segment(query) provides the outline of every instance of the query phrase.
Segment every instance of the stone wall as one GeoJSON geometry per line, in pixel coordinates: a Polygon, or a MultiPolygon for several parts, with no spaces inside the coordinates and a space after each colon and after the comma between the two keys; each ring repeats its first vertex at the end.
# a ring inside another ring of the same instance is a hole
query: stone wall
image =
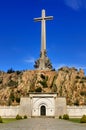
{"type": "Polygon", "coordinates": [[[3,117],[7,117],[12,118],[16,117],[16,116],[19,112],[19,106],[0,106],[0,116],[3,117]]]}
{"type": "MultiPolygon", "coordinates": [[[[20,99],[23,101],[21,102],[20,106],[0,106],[0,116],[7,118],[12,118],[16,117],[17,114],[19,114],[23,116],[26,115],[29,117],[31,117],[31,113],[32,115],[31,111],[32,111],[30,107],[31,107],[29,100],[31,99],[25,98],[20,99]]],[[[56,100],[57,104],[56,102],[55,107],[56,112],[55,113],[55,117],[58,117],[60,115],[67,114],[71,117],[82,117],[82,115],[86,115],[86,106],[65,106],[65,101],[63,97],[63,99],[57,98],[57,102],[56,100]]]]}
{"type": "Polygon", "coordinates": [[[67,114],[71,117],[82,117],[82,115],[86,115],[86,106],[67,106],[67,114]]]}

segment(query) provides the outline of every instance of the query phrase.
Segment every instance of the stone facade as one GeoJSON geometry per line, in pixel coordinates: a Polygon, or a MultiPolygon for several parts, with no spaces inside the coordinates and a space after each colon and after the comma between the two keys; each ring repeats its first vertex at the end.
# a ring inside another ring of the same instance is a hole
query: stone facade
{"type": "Polygon", "coordinates": [[[34,117],[41,116],[55,117],[59,117],[57,116],[62,115],[66,113],[66,99],[64,97],[60,98],[62,97],[58,98],[56,93],[46,93],[48,94],[44,93],[41,94],[37,93],[33,93],[31,94],[30,92],[29,97],[25,98],[21,98],[20,109],[19,114],[23,116],[23,115],[27,115],[32,117],[36,116],[34,117]]]}

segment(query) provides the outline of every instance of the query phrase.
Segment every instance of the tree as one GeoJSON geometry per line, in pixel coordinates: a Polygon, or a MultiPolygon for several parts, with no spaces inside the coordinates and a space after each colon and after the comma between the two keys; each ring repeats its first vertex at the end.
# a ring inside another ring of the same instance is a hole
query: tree
{"type": "Polygon", "coordinates": [[[15,71],[11,68],[7,70],[7,73],[11,74],[9,73],[14,73],[15,71]]]}

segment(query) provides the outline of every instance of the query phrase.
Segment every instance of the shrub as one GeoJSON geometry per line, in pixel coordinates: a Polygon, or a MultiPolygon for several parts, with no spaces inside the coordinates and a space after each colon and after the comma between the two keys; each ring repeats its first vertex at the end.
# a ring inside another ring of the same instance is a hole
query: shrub
{"type": "Polygon", "coordinates": [[[42,88],[47,88],[48,86],[47,85],[47,81],[45,80],[41,81],[38,82],[44,87],[42,88]]]}
{"type": "Polygon", "coordinates": [[[83,83],[85,81],[81,80],[80,83],[83,83]]]}
{"type": "Polygon", "coordinates": [[[20,97],[16,97],[16,102],[19,103],[20,103],[20,97]]]}
{"type": "Polygon", "coordinates": [[[42,88],[40,87],[39,87],[35,89],[35,92],[42,92],[42,88]]]}
{"type": "Polygon", "coordinates": [[[64,114],[63,117],[64,120],[69,120],[69,115],[68,114],[64,114]]]}
{"type": "Polygon", "coordinates": [[[45,75],[41,74],[41,78],[45,80],[45,75]]]}
{"type": "Polygon", "coordinates": [[[16,120],[21,120],[22,118],[22,116],[18,115],[16,116],[16,120]]]}
{"type": "Polygon", "coordinates": [[[17,69],[16,74],[18,75],[22,73],[22,71],[18,71],[17,69]]]}
{"type": "Polygon", "coordinates": [[[58,69],[58,71],[63,71],[64,70],[62,66],[61,68],[58,69]]]}
{"type": "Polygon", "coordinates": [[[77,74],[76,79],[80,79],[80,75],[79,77],[77,74]]]}
{"type": "Polygon", "coordinates": [[[59,93],[61,97],[62,95],[62,91],[63,93],[62,88],[62,86],[60,86],[60,88],[59,93]]]}
{"type": "Polygon", "coordinates": [[[0,84],[2,84],[3,80],[4,79],[0,78],[0,84]]]}
{"type": "Polygon", "coordinates": [[[86,91],[81,91],[80,94],[82,96],[86,96],[86,91]]]}
{"type": "Polygon", "coordinates": [[[27,119],[27,115],[24,115],[24,119],[27,119]]]}
{"type": "Polygon", "coordinates": [[[56,84],[53,84],[52,89],[53,92],[57,92],[57,88],[56,84]]]}
{"type": "Polygon", "coordinates": [[[14,101],[15,99],[14,93],[13,89],[10,93],[10,98],[9,96],[10,101],[14,101]]]}
{"type": "Polygon", "coordinates": [[[82,77],[83,80],[86,80],[86,77],[82,77]]]}
{"type": "Polygon", "coordinates": [[[80,123],[86,123],[86,115],[83,115],[81,119],[80,118],[80,123]]]}
{"type": "Polygon", "coordinates": [[[45,88],[49,87],[47,86],[48,76],[46,76],[42,74],[41,75],[42,81],[37,81],[45,88]]]}
{"type": "Polygon", "coordinates": [[[3,123],[3,121],[0,115],[0,123],[3,123]]]}
{"type": "Polygon", "coordinates": [[[60,114],[59,119],[62,119],[62,116],[60,114]]]}
{"type": "Polygon", "coordinates": [[[74,105],[79,106],[79,100],[77,98],[76,101],[75,100],[74,105]]]}
{"type": "Polygon", "coordinates": [[[9,86],[12,87],[10,86],[17,87],[18,86],[18,82],[11,80],[8,82],[8,86],[9,86]]]}

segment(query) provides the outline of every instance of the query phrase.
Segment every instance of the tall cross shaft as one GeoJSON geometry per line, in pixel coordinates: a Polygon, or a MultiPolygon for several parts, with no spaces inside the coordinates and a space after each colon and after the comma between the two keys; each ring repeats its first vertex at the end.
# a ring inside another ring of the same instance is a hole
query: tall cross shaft
{"type": "Polygon", "coordinates": [[[52,20],[53,18],[53,16],[45,16],[45,10],[43,8],[42,12],[42,16],[38,18],[34,18],[34,20],[38,22],[39,21],[41,21],[41,56],[43,59],[46,51],[46,20],[52,20]]]}

